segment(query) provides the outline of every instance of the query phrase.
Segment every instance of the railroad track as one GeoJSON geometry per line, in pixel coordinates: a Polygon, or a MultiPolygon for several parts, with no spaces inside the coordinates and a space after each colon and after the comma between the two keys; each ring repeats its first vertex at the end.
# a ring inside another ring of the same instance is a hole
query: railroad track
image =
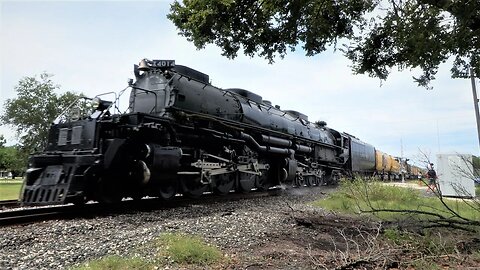
{"type": "Polygon", "coordinates": [[[19,207],[20,205],[19,201],[17,200],[4,200],[0,201],[0,209],[10,208],[19,207]]]}
{"type": "Polygon", "coordinates": [[[114,214],[130,213],[132,212],[157,210],[189,206],[189,205],[208,204],[246,199],[251,199],[279,195],[281,191],[279,190],[260,191],[248,193],[233,193],[226,196],[210,194],[205,194],[199,198],[194,199],[181,196],[178,196],[167,202],[157,198],[146,198],[138,201],[132,200],[125,200],[120,203],[107,205],[98,203],[88,203],[84,205],[62,205],[39,207],[23,208],[16,210],[0,211],[0,226],[12,225],[19,224],[32,223],[46,220],[91,217],[114,214]]]}
{"type": "Polygon", "coordinates": [[[64,206],[43,207],[33,208],[29,208],[7,211],[0,212],[0,226],[15,224],[29,223],[39,221],[61,217],[70,213],[75,213],[73,212],[75,205],[66,205],[64,206]]]}

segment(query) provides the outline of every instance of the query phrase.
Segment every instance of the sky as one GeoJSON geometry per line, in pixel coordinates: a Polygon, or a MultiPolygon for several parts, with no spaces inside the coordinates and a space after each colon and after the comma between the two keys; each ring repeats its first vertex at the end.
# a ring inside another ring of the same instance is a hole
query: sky
{"type": "MultiPolygon", "coordinates": [[[[0,1],[0,113],[3,113],[5,100],[15,98],[15,86],[22,77],[36,75],[46,72],[54,75],[53,81],[61,86],[59,91],[76,91],[91,96],[112,91],[119,91],[127,86],[128,78],[134,78],[132,66],[142,59],[174,59],[176,63],[191,67],[209,75],[213,85],[222,88],[243,88],[254,92],[284,109],[297,110],[307,115],[310,121],[325,120],[330,128],[349,133],[389,154],[418,160],[420,151],[428,154],[433,161],[437,153],[462,153],[479,155],[479,147],[470,79],[452,79],[449,72],[451,65],[447,63],[441,66],[437,78],[432,84],[434,90],[427,90],[416,85],[411,77],[420,75],[418,71],[393,71],[386,82],[363,75],[354,75],[350,68],[351,63],[338,51],[331,50],[313,57],[306,57],[302,50],[290,53],[283,59],[277,59],[273,65],[266,60],[258,57],[251,58],[240,54],[234,61],[221,56],[221,50],[213,44],[199,51],[181,35],[172,23],[166,18],[172,1],[105,1],[97,2],[49,1],[0,1]]],[[[0,134],[4,135],[9,145],[17,142],[12,127],[0,126],[0,134]]]]}

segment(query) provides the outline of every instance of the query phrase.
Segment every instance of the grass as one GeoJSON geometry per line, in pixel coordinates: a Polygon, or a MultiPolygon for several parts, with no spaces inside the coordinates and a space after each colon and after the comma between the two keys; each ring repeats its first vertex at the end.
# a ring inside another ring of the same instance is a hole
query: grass
{"type": "Polygon", "coordinates": [[[396,229],[386,228],[383,234],[386,238],[393,243],[398,246],[407,246],[420,253],[426,256],[435,256],[436,254],[445,253],[450,254],[455,252],[455,244],[458,240],[451,237],[438,237],[440,232],[444,235],[447,235],[441,231],[434,232],[425,230],[423,235],[418,234],[406,231],[401,231],[396,229]]]}
{"type": "Polygon", "coordinates": [[[399,269],[423,269],[428,270],[445,269],[445,263],[456,269],[460,269],[463,262],[468,261],[480,262],[480,253],[475,245],[478,240],[477,234],[458,233],[450,228],[446,228],[424,229],[421,233],[402,230],[394,228],[386,228],[381,236],[393,247],[398,250],[402,250],[406,251],[402,254],[402,258],[399,269]],[[454,263],[456,259],[457,265],[454,263]]]}
{"type": "MultiPolygon", "coordinates": [[[[341,186],[338,192],[333,193],[327,198],[313,202],[313,205],[327,209],[347,213],[361,213],[367,212],[373,208],[378,209],[406,210],[423,211],[443,215],[447,217],[451,217],[451,215],[439,199],[435,197],[424,197],[419,190],[400,187],[388,186],[378,182],[365,182],[360,179],[355,181],[344,181],[341,186]]],[[[457,212],[464,217],[475,220],[480,220],[480,211],[471,207],[462,200],[449,200],[444,200],[449,207],[457,212]]],[[[404,213],[379,212],[375,215],[383,219],[396,219],[406,214],[404,213]]],[[[416,215],[416,217],[425,218],[430,217],[427,215],[416,215]]]]}
{"type": "Polygon", "coordinates": [[[0,180],[0,201],[3,200],[11,200],[18,199],[19,197],[23,181],[22,180],[18,181],[14,181],[8,182],[0,180]]]}
{"type": "MultiPolygon", "coordinates": [[[[463,260],[474,261],[480,261],[480,252],[477,245],[478,239],[478,228],[470,225],[453,227],[449,222],[441,223],[439,218],[426,214],[387,211],[374,213],[375,217],[390,221],[384,223],[383,231],[379,236],[383,244],[387,249],[401,251],[400,269],[443,269],[442,265],[451,263],[460,267],[463,260]],[[445,224],[445,227],[428,227],[436,224],[445,224]],[[471,231],[469,232],[455,229],[460,227],[471,231]],[[464,257],[458,256],[460,252],[464,257]]],[[[444,207],[438,197],[426,197],[423,190],[391,186],[376,182],[365,182],[361,180],[342,182],[338,191],[329,195],[326,199],[318,200],[312,203],[323,208],[349,214],[354,213],[371,216],[372,207],[378,209],[405,210],[416,210],[441,215],[450,220],[462,222],[444,207]]],[[[447,205],[462,216],[471,220],[480,221],[480,210],[472,207],[465,201],[444,199],[447,205]]],[[[470,205],[476,205],[470,201],[470,205]]]]}
{"type": "Polygon", "coordinates": [[[161,249],[160,256],[168,260],[173,263],[180,264],[209,265],[220,261],[223,257],[221,252],[215,247],[206,244],[203,240],[198,237],[189,235],[167,233],[162,235],[158,238],[157,243],[161,249]]]}
{"type": "Polygon", "coordinates": [[[216,247],[208,245],[199,237],[190,235],[174,233],[166,233],[161,235],[153,242],[139,249],[155,249],[159,250],[158,254],[148,260],[132,257],[109,256],[88,262],[81,266],[73,269],[78,270],[91,270],[116,269],[120,270],[137,269],[162,269],[169,268],[174,269],[186,267],[190,269],[204,268],[223,261],[223,254],[216,247]]]}

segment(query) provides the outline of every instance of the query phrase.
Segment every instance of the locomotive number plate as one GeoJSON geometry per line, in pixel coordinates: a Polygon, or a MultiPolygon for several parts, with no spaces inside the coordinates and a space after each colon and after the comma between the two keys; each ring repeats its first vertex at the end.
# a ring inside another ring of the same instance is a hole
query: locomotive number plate
{"type": "Polygon", "coordinates": [[[151,62],[151,66],[154,67],[162,68],[163,67],[174,67],[175,65],[175,60],[152,60],[151,62]]]}

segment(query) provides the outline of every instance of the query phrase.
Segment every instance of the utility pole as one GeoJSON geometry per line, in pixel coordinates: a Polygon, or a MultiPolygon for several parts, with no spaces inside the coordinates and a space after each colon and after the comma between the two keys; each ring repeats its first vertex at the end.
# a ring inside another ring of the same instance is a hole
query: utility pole
{"type": "Polygon", "coordinates": [[[475,81],[475,75],[472,67],[470,67],[470,71],[472,88],[474,104],[475,112],[477,127],[478,136],[479,142],[479,147],[480,145],[480,129],[479,108],[478,103],[479,101],[477,95],[475,81]]]}

